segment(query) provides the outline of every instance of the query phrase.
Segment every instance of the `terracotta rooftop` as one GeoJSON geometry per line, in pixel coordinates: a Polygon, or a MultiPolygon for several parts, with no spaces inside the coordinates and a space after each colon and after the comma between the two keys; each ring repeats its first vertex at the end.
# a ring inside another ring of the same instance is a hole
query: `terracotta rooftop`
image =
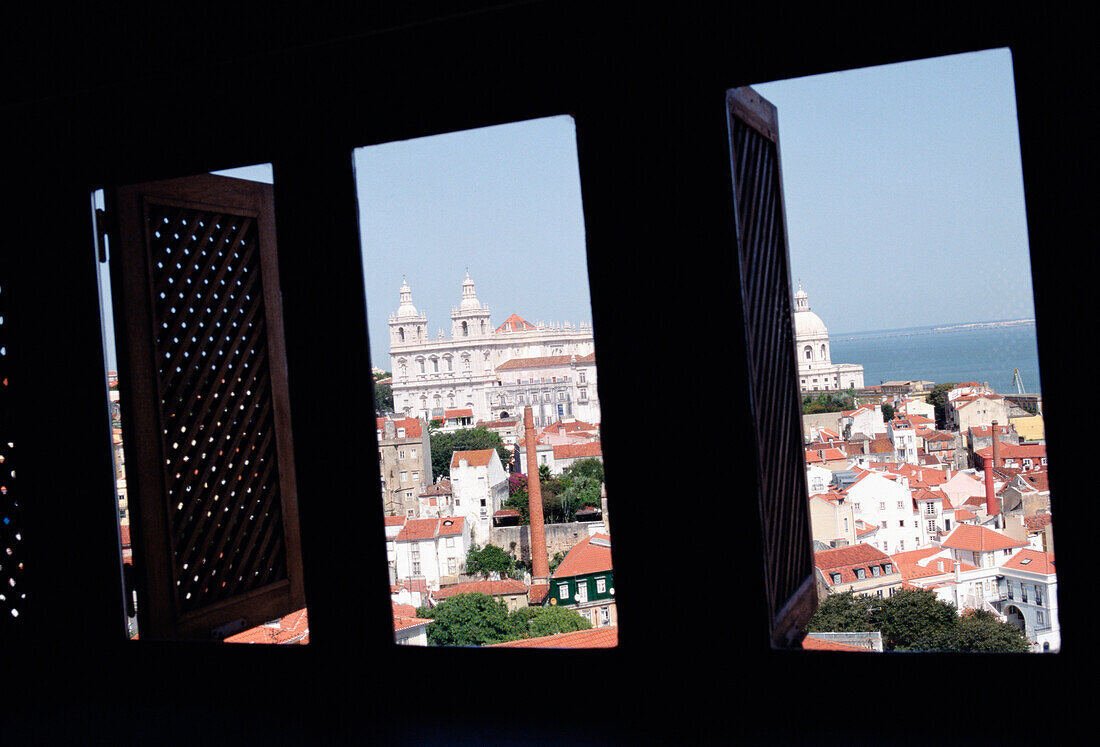
{"type": "Polygon", "coordinates": [[[827,570],[866,563],[889,561],[891,556],[870,545],[861,543],[848,546],[814,552],[815,566],[822,570],[827,570]]]}
{"type": "Polygon", "coordinates": [[[395,632],[411,628],[422,625],[426,625],[434,621],[428,619],[416,618],[416,608],[410,605],[406,605],[393,603],[393,620],[395,632]]]}
{"type": "Polygon", "coordinates": [[[818,638],[810,634],[805,637],[801,644],[803,650],[824,650],[854,652],[873,652],[873,650],[864,647],[847,644],[836,641],[818,638]]]}
{"type": "Polygon", "coordinates": [[[465,459],[470,467],[487,466],[496,452],[495,449],[482,449],[484,450],[464,451],[455,451],[452,456],[451,465],[452,469],[458,468],[462,460],[465,459]]]}
{"type": "Polygon", "coordinates": [[[1027,542],[1017,540],[983,526],[976,525],[960,524],[952,532],[942,543],[941,547],[979,552],[987,552],[1016,547],[1027,546],[1027,542]]]}
{"type": "MultiPolygon", "coordinates": [[[[574,356],[570,355],[559,355],[557,356],[545,356],[511,359],[495,366],[496,371],[505,370],[550,367],[568,365],[573,362],[574,356]]],[[[595,361],[595,353],[575,357],[576,363],[591,363],[595,361]]]]}
{"type": "Polygon", "coordinates": [[[551,577],[555,579],[608,571],[612,570],[612,564],[610,538],[604,534],[597,533],[583,539],[572,547],[551,577]]]}
{"type": "Polygon", "coordinates": [[[1052,522],[1052,516],[1049,514],[1038,514],[1030,516],[1024,516],[1024,522],[1025,526],[1029,532],[1037,532],[1041,531],[1052,522]]]}
{"type": "Polygon", "coordinates": [[[1031,572],[1035,573],[1052,575],[1056,573],[1055,566],[1055,558],[1053,553],[1048,553],[1030,549],[1022,549],[1003,564],[1003,568],[1031,572]]]}
{"type": "Polygon", "coordinates": [[[421,496],[430,495],[450,495],[452,492],[452,482],[448,479],[443,479],[439,482],[426,487],[420,494],[421,496]]]}
{"type": "Polygon", "coordinates": [[[554,635],[493,644],[493,647],[531,648],[612,648],[618,645],[617,625],[554,635]]]}
{"type": "Polygon", "coordinates": [[[289,614],[278,620],[263,624],[228,637],[223,640],[227,643],[272,644],[307,644],[309,631],[307,609],[304,608],[289,614]]]}
{"type": "Polygon", "coordinates": [[[592,457],[602,456],[601,444],[598,440],[586,443],[578,444],[566,444],[553,447],[553,454],[555,459],[562,459],[592,457]]]}
{"type": "Polygon", "coordinates": [[[502,595],[524,594],[528,593],[528,586],[521,581],[514,579],[506,579],[498,581],[489,580],[469,582],[443,587],[437,591],[432,591],[432,597],[437,600],[444,599],[460,594],[471,593],[479,593],[491,596],[502,595]]]}
{"type": "Polygon", "coordinates": [[[535,330],[538,328],[517,315],[513,313],[500,325],[494,330],[495,332],[514,331],[522,331],[535,330]]]}
{"type": "MultiPolygon", "coordinates": [[[[420,438],[421,434],[421,421],[416,418],[403,418],[393,420],[396,434],[398,428],[404,428],[405,432],[405,438],[420,438]]],[[[384,417],[376,418],[376,429],[383,431],[383,438],[385,433],[384,427],[387,419],[384,417]]]]}

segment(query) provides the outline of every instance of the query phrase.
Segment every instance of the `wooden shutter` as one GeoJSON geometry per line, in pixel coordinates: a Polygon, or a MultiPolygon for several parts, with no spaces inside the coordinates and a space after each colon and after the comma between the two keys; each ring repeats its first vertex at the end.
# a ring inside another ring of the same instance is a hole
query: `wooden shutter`
{"type": "Polygon", "coordinates": [[[779,150],[777,109],[748,86],[727,91],[727,106],[734,194],[737,243],[749,370],[750,397],[754,423],[760,509],[765,555],[765,583],[771,620],[773,646],[786,646],[799,641],[803,627],[817,606],[802,436],[801,407],[793,329],[791,287],[779,150]]]}
{"type": "Polygon", "coordinates": [[[124,446],[126,457],[140,637],[218,639],[305,607],[273,207],[271,185],[208,175],[198,176],[130,186],[107,191],[107,203],[124,446]]]}

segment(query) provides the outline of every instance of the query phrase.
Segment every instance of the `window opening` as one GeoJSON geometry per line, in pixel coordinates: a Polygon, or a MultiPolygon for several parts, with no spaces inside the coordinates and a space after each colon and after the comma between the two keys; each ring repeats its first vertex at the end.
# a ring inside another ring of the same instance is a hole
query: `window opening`
{"type": "Polygon", "coordinates": [[[353,155],[358,191],[370,339],[384,342],[371,350],[374,367],[386,535],[396,546],[389,559],[396,642],[426,645],[491,645],[550,631],[580,633],[590,627],[617,628],[600,426],[597,363],[589,295],[575,127],[572,117],[561,116],[360,148],[353,155]],[[389,431],[400,424],[421,452],[420,483],[412,499],[396,500],[392,478],[402,472],[389,431]],[[449,616],[459,609],[473,610],[488,632],[497,616],[512,633],[456,638],[449,616]],[[442,358],[446,364],[392,377],[408,356],[442,358]],[[589,570],[604,577],[599,592],[570,598],[568,588],[586,588],[589,570]],[[597,600],[609,610],[602,617],[584,606],[597,600]],[[521,383],[538,381],[547,387],[534,392],[521,383]]]}
{"type": "MultiPolygon", "coordinates": [[[[778,117],[758,127],[782,149],[782,205],[785,209],[791,327],[790,355],[797,367],[804,461],[816,575],[871,551],[888,555],[908,589],[898,588],[882,602],[918,594],[928,606],[951,605],[960,617],[974,612],[1025,632],[1001,650],[1058,651],[1060,643],[1054,611],[1050,633],[1037,638],[1032,617],[1022,624],[1012,581],[1000,585],[996,579],[1040,556],[1053,581],[1053,556],[1039,526],[1050,521],[1053,503],[1047,487],[1041,389],[1011,54],[1001,49],[754,85],[740,94],[765,100],[758,108],[778,117]],[[896,284],[883,281],[882,267],[904,265],[935,283],[936,303],[901,303],[896,284]],[[815,392],[811,383],[820,375],[847,388],[815,392]],[[1031,459],[1037,485],[1020,482],[1025,458],[1031,459]],[[856,536],[837,530],[852,515],[856,536]],[[980,276],[956,270],[963,267],[990,267],[980,276]],[[908,519],[922,532],[916,537],[905,532],[908,519]],[[918,500],[926,501],[922,528],[918,500]]],[[[868,608],[857,587],[853,601],[838,596],[848,586],[824,584],[817,614],[808,626],[811,633],[846,632],[820,628],[836,604],[868,608]]],[[[910,649],[932,650],[918,640],[910,649]]]]}

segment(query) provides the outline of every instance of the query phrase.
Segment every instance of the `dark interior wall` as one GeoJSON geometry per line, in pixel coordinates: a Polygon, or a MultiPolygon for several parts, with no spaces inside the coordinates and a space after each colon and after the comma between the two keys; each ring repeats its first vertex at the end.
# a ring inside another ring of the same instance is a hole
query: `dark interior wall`
{"type": "Polygon", "coordinates": [[[337,14],[234,11],[182,19],[162,9],[102,10],[8,27],[11,87],[5,92],[7,228],[1,245],[18,311],[19,421],[34,599],[24,626],[5,631],[3,698],[15,736],[142,735],[160,741],[263,736],[297,743],[311,735],[351,738],[616,740],[633,732],[726,738],[985,736],[999,709],[1013,713],[1014,683],[1034,688],[1027,700],[1046,715],[1033,721],[1013,714],[1013,730],[1038,730],[1065,715],[1072,681],[1089,658],[1081,599],[1088,507],[1073,499],[1079,484],[1067,398],[1076,381],[1066,319],[1081,312],[1075,295],[1087,172],[1084,51],[1076,18],[1012,16],[983,7],[904,20],[771,10],[589,12],[582,4],[520,3],[470,13],[459,3],[443,18],[414,6],[337,14]],[[659,553],[644,541],[670,497],[682,494],[685,469],[680,463],[642,465],[635,457],[681,391],[706,392],[691,422],[710,422],[718,438],[693,441],[691,505],[731,479],[752,487],[740,306],[735,265],[724,91],[733,86],[839,69],[1010,45],[1015,63],[1046,409],[1056,508],[1064,654],[1044,657],[909,656],[853,657],[768,650],[756,505],[717,503],[659,553]],[[376,485],[366,328],[350,150],[360,145],[562,113],[576,117],[604,420],[604,451],[614,502],[620,648],[588,652],[395,650],[391,638],[383,543],[375,501],[346,501],[349,486],[376,485]],[[122,639],[103,384],[87,193],[95,188],[257,163],[273,162],[311,638],[308,648],[129,644],[122,639]],[[897,716],[869,725],[883,697],[902,707],[937,694],[961,703],[932,722],[897,716]],[[682,314],[677,304],[707,305],[703,317],[682,314]],[[680,597],[674,607],[647,600],[680,597]]]}

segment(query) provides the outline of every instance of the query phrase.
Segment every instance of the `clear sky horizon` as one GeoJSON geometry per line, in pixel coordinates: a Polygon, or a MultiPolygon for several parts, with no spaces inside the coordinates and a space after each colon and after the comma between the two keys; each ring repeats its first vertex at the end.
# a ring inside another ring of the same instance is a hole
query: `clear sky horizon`
{"type": "Polygon", "coordinates": [[[491,310],[491,321],[495,327],[515,312],[531,323],[592,323],[575,125],[571,116],[564,115],[359,148],[354,153],[372,362],[388,371],[389,314],[397,310],[402,279],[408,282],[417,311],[426,316],[429,338],[436,339],[439,329],[451,337],[451,310],[461,302],[462,284],[468,270],[480,302],[491,310]]]}
{"type": "Polygon", "coordinates": [[[758,84],[752,87],[777,107],[781,158],[793,286],[803,285],[811,306],[833,333],[1034,317],[1034,310],[1011,54],[1006,48],[758,84]]]}
{"type": "MultiPolygon", "coordinates": [[[[1034,317],[1034,311],[1011,55],[1002,49],[756,84],[752,87],[777,106],[793,290],[800,284],[832,334],[1034,317]]],[[[574,120],[561,116],[358,148],[353,151],[372,364],[388,370],[388,317],[398,306],[402,278],[410,285],[414,306],[428,317],[428,335],[450,334],[450,312],[461,300],[461,284],[468,270],[495,326],[514,312],[531,322],[592,323],[574,120]]],[[[214,172],[272,183],[270,164],[214,172]]]]}

